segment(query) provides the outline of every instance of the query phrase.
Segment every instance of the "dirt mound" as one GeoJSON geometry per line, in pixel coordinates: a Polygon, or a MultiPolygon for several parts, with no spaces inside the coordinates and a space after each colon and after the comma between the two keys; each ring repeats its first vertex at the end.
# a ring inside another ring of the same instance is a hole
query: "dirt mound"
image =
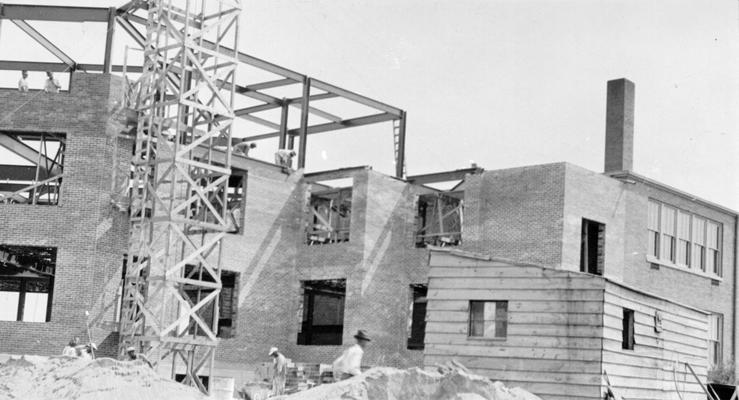
{"type": "Polygon", "coordinates": [[[91,361],[62,356],[56,357],[25,356],[17,359],[11,359],[0,365],[0,399],[45,400],[59,399],[72,400],[153,400],[166,399],[189,400],[203,400],[208,399],[194,388],[185,386],[158,375],[150,368],[141,362],[122,362],[107,358],[102,358],[91,361]]]}
{"type": "Polygon", "coordinates": [[[429,372],[414,368],[405,370],[383,367],[371,369],[362,375],[339,383],[325,385],[284,397],[284,400],[439,400],[541,400],[540,398],[520,388],[507,389],[501,382],[494,382],[486,378],[472,374],[460,368],[446,368],[438,372],[429,372]]]}

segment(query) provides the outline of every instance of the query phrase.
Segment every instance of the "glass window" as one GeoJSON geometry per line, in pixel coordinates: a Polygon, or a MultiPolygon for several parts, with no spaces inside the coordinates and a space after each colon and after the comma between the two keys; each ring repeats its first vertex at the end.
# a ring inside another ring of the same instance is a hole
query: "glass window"
{"type": "Polygon", "coordinates": [[[699,217],[694,217],[692,223],[692,236],[693,244],[692,265],[697,269],[705,271],[705,234],[706,220],[699,217]]]}
{"type": "Polygon", "coordinates": [[[679,265],[689,267],[690,265],[690,248],[691,228],[690,224],[691,218],[691,214],[680,211],[678,212],[677,227],[677,259],[676,263],[679,265]]]}
{"type": "Polygon", "coordinates": [[[650,200],[648,206],[648,225],[649,247],[648,254],[657,258],[659,258],[660,253],[659,249],[660,227],[659,221],[660,213],[660,204],[650,200]]]}
{"type": "Polygon", "coordinates": [[[706,247],[706,271],[721,276],[721,267],[719,246],[720,242],[720,227],[718,224],[709,221],[707,224],[706,247]]]}
{"type": "Polygon", "coordinates": [[[508,301],[470,301],[469,310],[469,336],[476,337],[504,338],[507,336],[508,312],[508,301]]]}
{"type": "Polygon", "coordinates": [[[661,222],[662,240],[661,245],[662,251],[660,259],[675,262],[675,234],[676,222],[675,224],[676,216],[676,209],[663,205],[661,208],[661,222]]]}
{"type": "Polygon", "coordinates": [[[720,365],[722,362],[723,316],[720,314],[713,314],[708,316],[708,357],[709,363],[713,366],[720,365]]]}
{"type": "Polygon", "coordinates": [[[38,322],[48,322],[50,318],[56,257],[56,249],[47,247],[0,245],[0,320],[11,321],[38,322]]]}

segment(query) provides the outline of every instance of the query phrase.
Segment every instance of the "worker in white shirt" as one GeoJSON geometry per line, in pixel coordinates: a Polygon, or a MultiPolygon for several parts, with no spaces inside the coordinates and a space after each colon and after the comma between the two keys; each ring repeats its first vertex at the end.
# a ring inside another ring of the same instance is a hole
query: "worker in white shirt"
{"type": "Polygon", "coordinates": [[[53,74],[51,71],[47,71],[46,74],[48,78],[45,83],[44,91],[48,93],[58,93],[61,88],[61,86],[58,80],[54,78],[53,74]]]}
{"type": "Polygon", "coordinates": [[[22,92],[28,92],[29,88],[27,80],[28,76],[28,71],[24,70],[22,72],[22,77],[18,82],[18,90],[22,92]]]}
{"type": "Polygon", "coordinates": [[[273,396],[279,396],[284,394],[285,390],[287,370],[287,360],[284,355],[280,353],[276,347],[272,347],[269,352],[269,356],[273,358],[273,367],[272,386],[273,396]]]}
{"type": "Polygon", "coordinates": [[[79,342],[79,338],[75,337],[70,340],[70,341],[67,346],[65,346],[63,350],[62,355],[67,356],[74,357],[78,357],[81,355],[78,351],[79,342]]]}
{"type": "Polygon", "coordinates": [[[288,172],[291,167],[292,169],[292,160],[296,153],[294,150],[283,149],[279,149],[275,154],[275,164],[281,166],[285,172],[288,172]]]}
{"type": "Polygon", "coordinates": [[[354,337],[356,340],[356,344],[346,349],[339,358],[334,361],[332,367],[334,377],[336,381],[347,379],[361,374],[361,366],[364,349],[371,339],[362,330],[358,330],[354,337]]]}

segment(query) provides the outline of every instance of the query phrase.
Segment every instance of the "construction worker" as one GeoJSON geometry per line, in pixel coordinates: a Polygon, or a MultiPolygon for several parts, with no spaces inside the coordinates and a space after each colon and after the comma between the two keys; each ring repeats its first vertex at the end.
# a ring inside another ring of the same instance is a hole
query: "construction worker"
{"type": "Polygon", "coordinates": [[[293,150],[283,149],[279,149],[275,154],[275,164],[279,165],[279,166],[283,167],[283,170],[289,170],[292,166],[292,159],[297,153],[293,150]]]}
{"type": "Polygon", "coordinates": [[[364,349],[370,341],[370,339],[362,330],[358,330],[357,334],[353,335],[356,341],[356,344],[346,349],[339,358],[336,359],[333,363],[332,368],[335,381],[344,380],[361,374],[361,366],[364,349]]]}
{"type": "Polygon", "coordinates": [[[153,365],[144,354],[138,353],[137,354],[136,349],[134,346],[130,346],[126,348],[126,358],[129,362],[130,361],[140,360],[147,364],[149,367],[154,368],[153,365]]]}
{"type": "Polygon", "coordinates": [[[58,80],[54,78],[53,74],[51,71],[47,71],[46,74],[48,78],[45,83],[44,91],[48,93],[58,93],[61,88],[61,86],[58,80]]]}
{"type": "Polygon", "coordinates": [[[92,343],[85,345],[81,350],[81,356],[80,358],[88,360],[93,360],[94,358],[93,354],[93,350],[97,350],[97,346],[93,343],[92,343]]]}
{"type": "Polygon", "coordinates": [[[248,143],[245,138],[242,141],[234,145],[233,146],[233,154],[241,155],[244,156],[248,156],[249,151],[257,147],[255,143],[248,143]]]}
{"type": "Polygon", "coordinates": [[[287,360],[284,355],[280,353],[276,347],[272,347],[269,352],[269,356],[273,358],[273,367],[272,386],[273,396],[283,395],[285,391],[287,368],[287,360]]]}
{"type": "Polygon", "coordinates": [[[74,337],[69,341],[68,345],[64,347],[62,354],[63,356],[77,357],[80,355],[77,348],[78,348],[79,344],[79,339],[78,337],[74,337]]]}
{"type": "Polygon", "coordinates": [[[28,76],[28,71],[24,70],[22,72],[22,77],[18,82],[18,90],[22,92],[28,92],[29,88],[27,80],[28,76]]]}

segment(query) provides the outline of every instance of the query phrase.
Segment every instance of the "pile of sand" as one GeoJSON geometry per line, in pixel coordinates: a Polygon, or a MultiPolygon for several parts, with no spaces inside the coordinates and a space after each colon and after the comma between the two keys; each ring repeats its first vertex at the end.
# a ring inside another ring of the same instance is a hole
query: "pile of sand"
{"type": "Polygon", "coordinates": [[[151,368],[140,362],[122,362],[107,358],[102,358],[91,361],[62,356],[56,357],[25,356],[17,359],[11,359],[0,365],[0,399],[45,400],[59,399],[72,400],[157,400],[161,399],[194,400],[208,399],[195,388],[186,386],[157,375],[151,368]]]}
{"type": "Polygon", "coordinates": [[[284,397],[284,400],[439,400],[541,400],[540,398],[520,388],[507,389],[501,382],[494,382],[486,378],[471,374],[462,368],[454,367],[441,369],[437,372],[428,372],[416,368],[401,370],[385,367],[374,368],[359,376],[337,383],[325,385],[284,397]]]}

